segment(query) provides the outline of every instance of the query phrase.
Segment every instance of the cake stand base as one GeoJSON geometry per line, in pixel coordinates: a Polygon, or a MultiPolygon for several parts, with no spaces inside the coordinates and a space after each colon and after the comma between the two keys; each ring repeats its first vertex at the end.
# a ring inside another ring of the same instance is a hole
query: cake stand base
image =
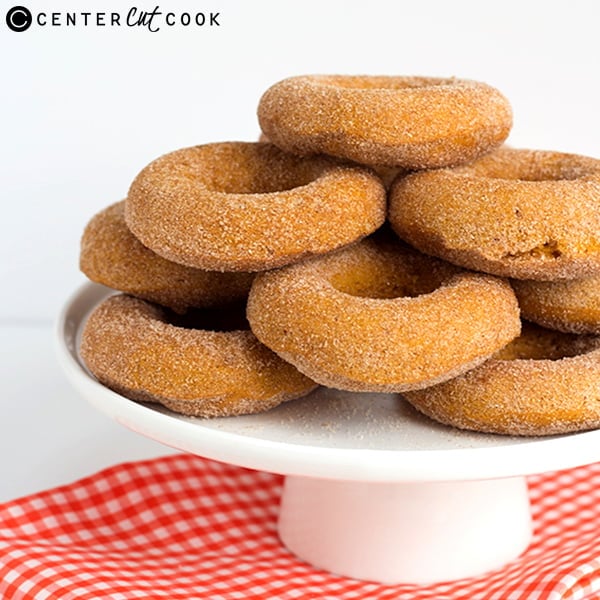
{"type": "Polygon", "coordinates": [[[293,476],[286,476],[279,519],[279,536],[289,550],[310,564],[343,576],[389,584],[409,583],[424,584],[475,576],[502,566],[522,553],[530,543],[532,532],[528,493],[525,477],[470,481],[398,483],[348,482],[293,476]]]}

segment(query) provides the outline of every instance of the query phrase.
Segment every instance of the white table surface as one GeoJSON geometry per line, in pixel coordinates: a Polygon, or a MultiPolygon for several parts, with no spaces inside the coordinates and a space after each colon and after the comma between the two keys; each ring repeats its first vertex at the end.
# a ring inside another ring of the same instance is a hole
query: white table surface
{"type": "Polygon", "coordinates": [[[0,503],[75,480],[117,463],[175,453],[174,450],[128,431],[94,409],[72,388],[59,366],[55,354],[54,327],[50,322],[17,322],[0,322],[0,404],[1,408],[0,429],[0,503]]]}

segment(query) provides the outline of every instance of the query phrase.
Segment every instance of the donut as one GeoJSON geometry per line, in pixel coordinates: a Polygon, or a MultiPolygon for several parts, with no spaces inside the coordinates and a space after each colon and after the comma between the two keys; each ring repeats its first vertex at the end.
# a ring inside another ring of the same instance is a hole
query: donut
{"type": "Polygon", "coordinates": [[[378,236],[332,254],[261,274],[254,280],[248,300],[247,313],[251,328],[259,340],[312,379],[323,385],[350,391],[395,392],[424,387],[451,378],[482,362],[519,334],[520,324],[517,302],[508,282],[486,275],[468,272],[419,253],[396,242],[378,236]]]}
{"type": "Polygon", "coordinates": [[[399,166],[409,169],[426,169],[458,164],[471,160],[497,147],[506,139],[512,125],[512,112],[507,99],[495,88],[480,82],[450,78],[383,76],[312,75],[292,77],[276,83],[263,94],[258,107],[258,118],[262,130],[273,143],[284,150],[301,155],[323,153],[369,165],[399,166]]]}
{"type": "Polygon", "coordinates": [[[463,267],[518,279],[546,280],[583,278],[600,274],[600,160],[577,155],[543,151],[502,148],[466,166],[410,174],[395,181],[390,192],[389,221],[399,237],[425,253],[439,257],[463,267]]]}
{"type": "Polygon", "coordinates": [[[80,269],[92,281],[146,300],[160,304],[179,312],[184,312],[191,307],[204,307],[236,301],[247,297],[254,274],[247,273],[226,273],[196,269],[168,261],[145,247],[127,228],[124,217],[124,200],[110,206],[93,217],[86,227],[81,240],[80,269]]]}
{"type": "Polygon", "coordinates": [[[580,336],[552,331],[524,322],[521,335],[484,364],[452,380],[423,390],[407,392],[404,396],[413,407],[436,421],[459,428],[498,434],[537,436],[568,433],[600,427],[600,336],[580,336]]]}
{"type": "Polygon", "coordinates": [[[600,277],[585,279],[549,282],[539,281],[514,280],[512,284],[519,302],[522,317],[545,327],[565,332],[577,333],[600,334],[600,277]]]}
{"type": "Polygon", "coordinates": [[[284,401],[304,396],[316,387],[314,383],[261,344],[248,329],[228,329],[239,326],[240,317],[228,312],[221,314],[204,310],[181,317],[160,306],[121,293],[108,298],[96,307],[85,324],[82,334],[80,354],[90,371],[102,384],[132,400],[159,403],[176,412],[195,417],[213,417],[249,414],[268,410],[284,401]]]}
{"type": "MultiPolygon", "coordinates": [[[[381,179],[386,189],[389,189],[394,180],[398,177],[408,173],[408,170],[397,167],[393,167],[382,165],[372,165],[371,167],[381,179]]],[[[263,132],[260,133],[258,141],[261,142],[271,142],[263,132]]]]}
{"type": "Polygon", "coordinates": [[[125,216],[128,227],[143,244],[166,259],[196,268],[223,271],[258,271],[280,266],[312,255],[325,253],[347,245],[376,230],[385,221],[386,195],[382,182],[371,170],[344,164],[326,157],[301,158],[287,154],[269,143],[228,142],[203,145],[184,149],[162,156],[143,169],[131,185],[125,205],[125,216]]]}

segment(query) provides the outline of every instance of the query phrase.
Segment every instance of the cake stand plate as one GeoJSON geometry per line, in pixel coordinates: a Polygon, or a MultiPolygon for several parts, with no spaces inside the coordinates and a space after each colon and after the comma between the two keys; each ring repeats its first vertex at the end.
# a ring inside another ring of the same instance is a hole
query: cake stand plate
{"type": "Polygon", "coordinates": [[[88,313],[112,291],[95,284],[85,284],[67,302],[58,321],[58,351],[61,364],[73,385],[95,407],[129,429],[167,445],[214,460],[286,475],[279,517],[279,535],[286,546],[299,557],[316,566],[346,576],[385,583],[428,583],[477,575],[505,564],[525,550],[531,538],[531,523],[525,475],[589,464],[600,459],[600,431],[539,438],[510,437],[461,431],[435,423],[411,408],[399,395],[344,392],[321,387],[308,396],[257,415],[211,419],[197,419],[176,414],[158,405],[133,402],[104,387],[88,372],[78,353],[79,338],[88,313]]]}

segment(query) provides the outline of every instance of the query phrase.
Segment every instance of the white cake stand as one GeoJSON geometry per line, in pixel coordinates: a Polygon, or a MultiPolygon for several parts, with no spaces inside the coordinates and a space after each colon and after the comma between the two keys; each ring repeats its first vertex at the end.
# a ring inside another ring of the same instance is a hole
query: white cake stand
{"type": "Polygon", "coordinates": [[[544,438],[522,438],[470,433],[441,426],[418,414],[396,394],[357,394],[322,388],[309,396],[258,415],[207,420],[182,417],[156,405],[135,403],[102,386],[88,373],[78,354],[78,338],[87,314],[110,291],[101,286],[86,283],[67,303],[58,322],[59,356],[71,383],[97,408],[130,429],[172,447],[223,462],[286,475],[279,519],[279,534],[284,544],[296,555],[314,565],[341,575],[385,583],[429,583],[477,575],[505,564],[525,550],[531,538],[531,521],[525,475],[589,464],[600,459],[600,431],[544,438]]]}

